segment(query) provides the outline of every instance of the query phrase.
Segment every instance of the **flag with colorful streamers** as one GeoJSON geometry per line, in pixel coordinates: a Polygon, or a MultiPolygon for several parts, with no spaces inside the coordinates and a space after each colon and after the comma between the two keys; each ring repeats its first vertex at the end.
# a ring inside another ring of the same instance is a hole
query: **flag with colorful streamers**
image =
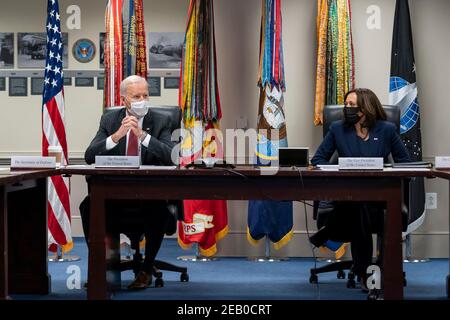
{"type": "Polygon", "coordinates": [[[120,83],[127,77],[133,75],[139,75],[147,80],[147,74],[146,41],[143,8],[143,0],[109,0],[106,9],[105,24],[106,22],[106,32],[104,46],[105,83],[104,92],[104,107],[117,106],[121,106],[120,89],[120,83]]]}
{"type": "MultiPolygon", "coordinates": [[[[256,152],[256,161],[259,166],[268,166],[278,161],[278,147],[288,147],[284,106],[285,78],[284,69],[282,32],[282,23],[281,0],[262,0],[262,8],[258,86],[260,87],[260,94],[257,129],[258,130],[256,152]]],[[[279,249],[289,242],[293,234],[293,205],[291,201],[257,200],[259,201],[249,201],[247,239],[252,245],[257,245],[259,240],[266,237],[274,243],[274,248],[279,249]]]]}
{"type": "MultiPolygon", "coordinates": [[[[180,78],[179,103],[182,109],[184,130],[181,150],[180,165],[184,166],[200,158],[208,158],[223,159],[223,146],[219,123],[222,116],[217,78],[217,64],[215,40],[213,0],[191,0],[188,12],[188,20],[182,54],[182,64],[180,78]]],[[[188,248],[194,243],[198,243],[199,253],[204,256],[213,256],[217,251],[216,242],[228,233],[227,206],[226,201],[198,200],[185,200],[184,205],[184,220],[179,222],[178,242],[182,248],[188,248]]]]}
{"type": "Polygon", "coordinates": [[[323,109],[325,105],[344,104],[344,94],[355,87],[355,78],[354,53],[352,35],[352,24],[351,5],[350,0],[317,0],[318,13],[317,14],[317,45],[316,86],[314,113],[314,125],[321,125],[323,122],[323,109]]]}

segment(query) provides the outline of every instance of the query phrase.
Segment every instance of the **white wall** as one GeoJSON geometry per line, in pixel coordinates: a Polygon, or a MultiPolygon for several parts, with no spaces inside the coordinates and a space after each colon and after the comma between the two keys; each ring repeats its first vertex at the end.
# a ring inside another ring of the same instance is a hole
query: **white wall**
{"type": "MultiPolygon", "coordinates": [[[[450,145],[444,142],[450,136],[448,102],[450,98],[450,63],[448,59],[450,44],[447,40],[450,29],[450,0],[410,0],[422,118],[423,149],[425,159],[430,159],[437,155],[450,155],[450,145]]],[[[261,0],[215,0],[219,84],[224,116],[221,128],[234,128],[236,119],[243,116],[248,119],[250,127],[255,127],[258,101],[257,76],[261,0]]],[[[309,146],[314,151],[321,141],[322,129],[313,125],[314,78],[316,41],[315,36],[316,0],[283,0],[284,43],[287,89],[285,97],[289,143],[293,146],[309,146]]],[[[353,26],[356,61],[356,80],[358,86],[372,88],[378,95],[383,103],[387,103],[392,31],[395,0],[353,0],[353,26]],[[381,10],[381,30],[369,30],[366,26],[368,15],[365,10],[371,5],[378,5],[381,10]]],[[[3,121],[0,127],[0,157],[7,157],[14,153],[38,153],[40,149],[40,97],[10,98],[6,92],[0,92],[0,114],[3,121]]],[[[66,87],[66,124],[71,157],[81,157],[97,128],[101,110],[102,93],[94,88],[76,88],[66,87]]],[[[448,256],[448,183],[439,180],[427,181],[427,192],[438,192],[438,210],[429,210],[425,223],[413,236],[414,250],[417,255],[431,257],[448,256]]],[[[0,13],[0,32],[37,32],[42,30],[45,23],[45,1],[3,1],[0,13]],[[17,12],[23,17],[19,20],[17,12]]],[[[146,31],[184,31],[188,0],[144,0],[146,31]]],[[[229,202],[230,235],[219,243],[219,255],[259,255],[264,253],[264,245],[254,248],[245,241],[247,202],[229,202]]],[[[71,4],[80,5],[82,12],[82,30],[69,31],[69,50],[77,39],[87,37],[98,43],[98,33],[104,31],[104,1],[71,0],[60,0],[63,22],[66,17],[65,8],[71,4]]],[[[311,252],[305,236],[305,224],[302,206],[296,205],[294,215],[295,237],[286,247],[274,254],[296,256],[310,256],[311,252]]],[[[74,218],[74,233],[79,235],[81,231],[78,215],[78,204],[86,192],[83,178],[72,178],[72,210],[74,218]]],[[[156,104],[177,104],[177,90],[163,90],[161,98],[151,101],[156,104]]],[[[69,53],[69,69],[98,70],[98,59],[84,65],[76,62],[69,53]]],[[[314,222],[309,220],[310,229],[314,229],[314,222]]]]}
{"type": "MultiPolygon", "coordinates": [[[[69,32],[69,70],[99,70],[98,48],[99,44],[99,32],[105,32],[104,23],[105,1],[67,0],[59,0],[63,32],[69,32]],[[96,44],[97,50],[96,58],[92,62],[85,64],[77,62],[71,53],[73,44],[81,38],[89,38],[96,44]],[[81,30],[67,30],[66,23],[67,17],[66,8],[73,3],[81,7],[81,30]]],[[[17,130],[17,121],[7,121],[0,129],[0,157],[13,153],[30,152],[40,152],[40,146],[41,96],[35,96],[9,98],[7,92],[0,92],[0,99],[2,106],[0,112],[2,119],[6,119],[12,115],[21,115],[21,128],[27,128],[28,134],[23,134],[22,130],[12,140],[9,135],[17,130]]],[[[102,91],[96,90],[96,82],[94,88],[84,88],[72,86],[65,87],[66,123],[66,128],[70,157],[82,157],[86,148],[98,128],[98,121],[102,111],[102,91]]],[[[35,1],[16,0],[18,1],[2,1],[2,9],[0,13],[0,32],[45,32],[46,7],[47,1],[41,0],[35,1]],[[22,13],[23,19],[18,19],[18,12],[22,13]]],[[[167,0],[165,1],[144,1],[145,13],[146,31],[160,32],[184,32],[185,17],[187,10],[187,5],[186,1],[167,0]]],[[[162,96],[158,98],[152,98],[152,104],[170,104],[177,105],[177,90],[166,90],[162,84],[162,96]]]]}

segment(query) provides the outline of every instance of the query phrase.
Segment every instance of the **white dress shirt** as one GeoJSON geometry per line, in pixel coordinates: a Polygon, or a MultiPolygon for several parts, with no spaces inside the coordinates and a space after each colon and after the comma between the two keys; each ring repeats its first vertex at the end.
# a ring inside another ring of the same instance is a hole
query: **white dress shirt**
{"type": "MultiPolygon", "coordinates": [[[[106,141],[106,149],[109,150],[110,150],[117,146],[118,143],[114,143],[113,139],[112,141],[112,136],[109,136],[106,141]]],[[[148,148],[149,143],[151,138],[151,134],[147,134],[145,138],[141,143],[144,147],[148,148]]],[[[143,122],[144,117],[143,117],[139,119],[138,118],[138,122],[139,128],[142,128],[143,122]]],[[[128,146],[128,139],[131,129],[127,132],[126,139],[126,149],[124,150],[127,150],[128,146]]],[[[139,154],[141,153],[141,149],[139,145],[139,154]]]]}

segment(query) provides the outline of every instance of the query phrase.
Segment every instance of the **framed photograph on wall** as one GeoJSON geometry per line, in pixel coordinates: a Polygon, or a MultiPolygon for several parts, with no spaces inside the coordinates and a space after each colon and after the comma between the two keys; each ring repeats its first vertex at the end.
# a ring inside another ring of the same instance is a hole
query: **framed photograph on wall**
{"type": "Polygon", "coordinates": [[[164,88],[167,89],[179,89],[180,77],[165,77],[164,80],[164,88]]]}
{"type": "Polygon", "coordinates": [[[64,86],[72,86],[72,77],[64,77],[64,86]]]}
{"type": "Polygon", "coordinates": [[[180,69],[181,65],[182,48],[183,46],[185,34],[182,32],[151,32],[148,36],[149,60],[149,69],[180,69]]]}
{"type": "Polygon", "coordinates": [[[94,78],[92,77],[76,77],[75,80],[75,86],[78,87],[93,87],[94,85],[94,78]]]}
{"type": "Polygon", "coordinates": [[[6,91],[6,78],[4,77],[0,77],[0,91],[6,91]]]}
{"type": "Polygon", "coordinates": [[[105,80],[105,78],[103,77],[98,77],[97,80],[97,90],[104,90],[105,80]]]}
{"type": "Polygon", "coordinates": [[[152,97],[160,97],[161,95],[161,78],[159,77],[151,77],[148,79],[149,87],[149,96],[152,97]]]}
{"type": "Polygon", "coordinates": [[[3,69],[10,69],[14,68],[14,34],[12,33],[0,33],[0,68],[3,69]]]}
{"type": "MultiPolygon", "coordinates": [[[[47,37],[46,33],[18,33],[18,68],[26,68],[41,69],[45,68],[45,64],[47,45],[47,37]]],[[[62,33],[63,51],[63,68],[68,68],[68,33],[62,33]]]]}
{"type": "Polygon", "coordinates": [[[44,78],[42,77],[32,77],[31,80],[31,95],[41,95],[43,94],[44,82],[44,78]]]}
{"type": "Polygon", "coordinates": [[[9,80],[9,96],[18,97],[23,97],[28,95],[28,79],[25,77],[10,77],[9,80]]]}

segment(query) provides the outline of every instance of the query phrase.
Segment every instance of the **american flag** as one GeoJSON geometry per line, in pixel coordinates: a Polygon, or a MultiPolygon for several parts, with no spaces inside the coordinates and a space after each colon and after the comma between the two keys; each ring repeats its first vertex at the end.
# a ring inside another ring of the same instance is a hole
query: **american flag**
{"type": "MultiPolygon", "coordinates": [[[[42,156],[48,156],[48,146],[61,146],[63,150],[63,155],[61,161],[61,165],[68,165],[68,154],[64,121],[64,100],[63,77],[63,48],[58,0],[48,0],[48,12],[46,28],[47,32],[47,54],[44,81],[42,119],[42,128],[43,132],[42,141],[42,156]]],[[[58,246],[61,247],[63,253],[68,251],[72,248],[70,202],[69,193],[69,179],[61,176],[54,176],[48,179],[48,243],[50,251],[56,252],[58,246]]]]}

